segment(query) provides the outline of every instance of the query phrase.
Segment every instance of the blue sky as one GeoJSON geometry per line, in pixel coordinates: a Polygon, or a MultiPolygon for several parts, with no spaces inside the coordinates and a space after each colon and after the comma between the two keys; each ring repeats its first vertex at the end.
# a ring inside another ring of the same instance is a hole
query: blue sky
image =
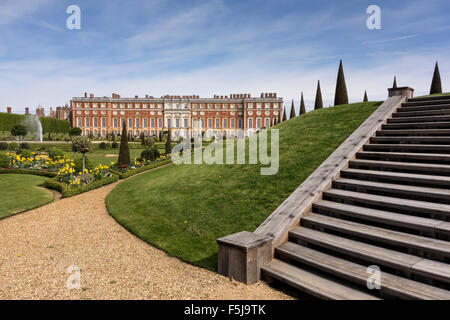
{"type": "Polygon", "coordinates": [[[396,73],[399,85],[409,85],[416,89],[416,94],[426,94],[429,88],[435,61],[439,61],[444,90],[450,91],[450,63],[448,59],[450,51],[450,21],[448,17],[450,2],[445,0],[416,1],[412,0],[378,1],[347,0],[343,1],[259,0],[241,1],[227,0],[195,1],[144,0],[121,1],[117,0],[76,1],[54,0],[0,0],[0,111],[11,105],[15,112],[23,112],[25,106],[35,107],[39,104],[46,107],[65,104],[74,96],[81,96],[85,91],[105,97],[116,91],[123,96],[146,95],[160,96],[165,94],[210,96],[217,94],[276,92],[285,99],[285,105],[290,105],[290,99],[299,100],[300,92],[304,92],[308,110],[313,103],[317,80],[321,80],[325,104],[332,104],[339,59],[343,59],[350,101],[360,101],[366,89],[371,100],[384,99],[396,73]],[[81,30],[67,30],[66,25],[66,8],[74,3],[81,8],[81,30]],[[381,8],[382,30],[370,30],[366,27],[367,7],[373,3],[381,8]]]}

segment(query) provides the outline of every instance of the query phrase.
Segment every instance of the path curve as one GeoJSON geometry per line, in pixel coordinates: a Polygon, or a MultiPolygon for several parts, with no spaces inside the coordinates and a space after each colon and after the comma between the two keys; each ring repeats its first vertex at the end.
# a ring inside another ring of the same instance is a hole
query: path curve
{"type": "Polygon", "coordinates": [[[262,282],[248,286],[228,279],[208,270],[190,265],[175,258],[137,238],[122,227],[108,214],[105,204],[105,197],[120,181],[74,197],[59,200],[44,206],[0,221],[0,299],[290,299],[290,297],[271,288],[262,282]],[[80,270],[81,284],[79,289],[68,289],[66,286],[70,276],[67,272],[68,266],[77,266],[80,270]]]}

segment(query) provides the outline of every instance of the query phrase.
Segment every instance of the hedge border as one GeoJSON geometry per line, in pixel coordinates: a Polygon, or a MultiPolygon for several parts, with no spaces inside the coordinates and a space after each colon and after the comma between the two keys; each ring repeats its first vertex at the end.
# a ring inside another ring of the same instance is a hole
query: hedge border
{"type": "Polygon", "coordinates": [[[76,188],[68,188],[65,184],[58,181],[56,177],[48,180],[43,183],[46,188],[57,190],[62,194],[62,198],[66,198],[81,194],[106,185],[119,181],[119,176],[115,174],[112,175],[114,176],[105,178],[98,180],[86,185],[76,188]]]}
{"type": "Polygon", "coordinates": [[[57,176],[57,173],[55,172],[46,171],[29,169],[11,169],[1,168],[0,170],[0,174],[27,174],[39,176],[43,176],[47,177],[52,178],[57,176]]]}
{"type": "Polygon", "coordinates": [[[169,158],[164,160],[152,163],[148,165],[140,167],[136,169],[130,170],[124,173],[111,169],[109,171],[113,173],[118,175],[120,179],[125,179],[132,176],[145,171],[160,167],[164,165],[168,164],[172,162],[171,158],[169,158]]]}

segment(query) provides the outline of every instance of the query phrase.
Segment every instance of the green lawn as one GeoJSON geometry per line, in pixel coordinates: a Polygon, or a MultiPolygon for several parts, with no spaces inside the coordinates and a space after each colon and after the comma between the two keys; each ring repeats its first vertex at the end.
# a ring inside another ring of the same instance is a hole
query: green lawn
{"type": "Polygon", "coordinates": [[[217,249],[216,238],[243,230],[252,231],[276,208],[373,112],[380,103],[370,102],[341,106],[314,111],[280,124],[275,127],[280,129],[280,162],[278,174],[271,176],[260,176],[260,165],[172,165],[137,176],[121,183],[107,196],[106,203],[109,213],[120,223],[140,238],[169,253],[193,264],[215,270],[217,266],[217,249]]]}
{"type": "Polygon", "coordinates": [[[0,219],[4,218],[13,214],[32,209],[43,205],[52,201],[54,197],[51,191],[38,186],[42,184],[47,178],[32,175],[10,174],[2,174],[0,177],[0,219]]]}
{"type": "MultiPolygon", "coordinates": [[[[97,149],[92,151],[91,151],[86,154],[89,159],[93,165],[93,166],[97,166],[99,164],[108,165],[112,162],[117,162],[118,159],[119,149],[111,149],[103,150],[97,149]],[[116,155],[113,157],[110,155],[116,155]]],[[[141,148],[137,149],[130,149],[130,158],[138,158],[144,149],[141,148]]],[[[81,154],[70,152],[66,152],[65,155],[72,159],[81,158],[81,154]]]]}

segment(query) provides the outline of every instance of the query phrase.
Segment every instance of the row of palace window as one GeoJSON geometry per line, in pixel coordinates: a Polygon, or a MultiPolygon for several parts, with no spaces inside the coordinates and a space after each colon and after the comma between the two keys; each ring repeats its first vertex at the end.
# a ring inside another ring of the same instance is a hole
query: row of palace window
{"type": "MultiPolygon", "coordinates": [[[[125,104],[121,104],[113,103],[112,106],[113,109],[119,108],[129,109],[142,108],[146,109],[151,108],[163,108],[163,104],[130,104],[132,103],[125,104]]],[[[234,109],[236,106],[235,104],[192,104],[192,108],[197,108],[204,109],[205,105],[209,110],[214,108],[219,109],[228,109],[226,108],[234,109]]],[[[277,109],[280,105],[277,103],[248,103],[247,105],[250,110],[254,107],[261,110],[264,106],[265,109],[270,109],[272,104],[273,109],[277,109]]],[[[91,103],[91,105],[88,103],[74,103],[75,107],[96,108],[106,108],[106,103],[91,103]]],[[[186,104],[180,104],[176,103],[178,104],[173,104],[171,108],[181,109],[181,107],[187,108],[189,106],[186,104]]],[[[242,104],[237,105],[238,108],[243,108],[242,104]]]]}
{"type": "MultiPolygon", "coordinates": [[[[128,130],[129,135],[134,135],[135,137],[139,137],[142,133],[146,136],[157,136],[160,134],[161,130],[138,130],[132,129],[134,130],[128,130]]],[[[106,137],[107,131],[103,129],[101,130],[94,129],[92,130],[87,129],[83,131],[84,135],[89,136],[91,132],[94,137],[106,137]]],[[[220,132],[215,131],[208,129],[206,132],[206,138],[210,138],[215,135],[220,134],[220,132]]],[[[243,133],[241,132],[236,132],[232,130],[228,131],[227,132],[227,136],[231,137],[235,137],[238,136],[243,133]]],[[[122,133],[121,132],[117,130],[113,130],[112,133],[116,136],[117,136],[122,133]]],[[[199,132],[194,131],[193,134],[194,137],[200,136],[199,132]]],[[[251,130],[253,129],[248,129],[251,130]]]]}
{"type": "MultiPolygon", "coordinates": [[[[93,128],[92,133],[94,137],[98,137],[99,135],[102,137],[106,137],[106,130],[100,130],[94,129],[93,128]]],[[[147,131],[149,130],[143,130],[144,135],[147,136],[150,134],[150,136],[156,136],[161,130],[155,131],[157,130],[153,130],[147,131]]],[[[132,130],[127,131],[131,134],[132,134],[135,136],[140,136],[141,132],[142,131],[136,130],[134,131],[132,130]]],[[[113,130],[114,135],[118,136],[121,132],[117,130],[113,130]]],[[[84,133],[87,136],[89,136],[91,131],[89,130],[85,130],[84,133]]]]}
{"type": "MultiPolygon", "coordinates": [[[[222,118],[222,124],[219,118],[213,119],[206,119],[207,121],[207,126],[205,126],[205,119],[193,119],[193,129],[216,128],[216,129],[225,128],[236,129],[236,119],[230,118],[232,119],[222,118]],[[214,127],[213,125],[213,121],[214,120],[214,127]]],[[[143,118],[144,119],[136,118],[128,118],[127,126],[130,128],[151,128],[155,128],[157,119],[158,128],[163,128],[163,119],[161,118],[156,119],[152,118],[151,119],[143,118]]],[[[255,124],[257,129],[264,127],[269,128],[271,125],[271,119],[269,118],[262,119],[257,117],[255,122],[253,118],[247,118],[247,128],[254,128],[255,124]]],[[[177,118],[172,123],[172,119],[167,119],[167,128],[189,128],[189,119],[185,118],[181,119],[177,118]]],[[[84,118],[84,127],[98,127],[98,118],[84,118]]],[[[123,120],[118,118],[113,118],[113,128],[120,128],[123,120]]],[[[237,128],[242,129],[244,128],[243,123],[243,119],[239,117],[237,124],[237,128]]],[[[106,127],[106,118],[101,118],[101,127],[106,127]]],[[[77,126],[82,127],[82,118],[77,118],[77,126]]]]}

